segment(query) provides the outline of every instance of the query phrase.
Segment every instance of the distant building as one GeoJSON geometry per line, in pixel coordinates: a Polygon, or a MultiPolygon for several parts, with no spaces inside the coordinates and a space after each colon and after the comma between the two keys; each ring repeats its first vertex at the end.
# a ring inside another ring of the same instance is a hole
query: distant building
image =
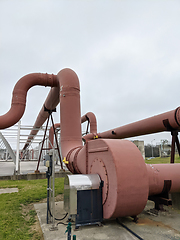
{"type": "Polygon", "coordinates": [[[145,154],[144,141],[137,140],[133,140],[135,141],[132,141],[138,148],[140,151],[144,159],[145,159],[145,154]]]}
{"type": "Polygon", "coordinates": [[[169,142],[165,144],[160,144],[159,147],[159,153],[160,157],[169,157],[171,153],[171,145],[169,142]]]}

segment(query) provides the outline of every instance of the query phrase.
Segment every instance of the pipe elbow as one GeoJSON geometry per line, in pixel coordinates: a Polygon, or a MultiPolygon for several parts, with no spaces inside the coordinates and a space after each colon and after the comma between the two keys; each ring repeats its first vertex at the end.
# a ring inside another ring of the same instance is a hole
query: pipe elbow
{"type": "Polygon", "coordinates": [[[27,91],[32,87],[36,85],[47,86],[54,87],[58,87],[59,83],[56,76],[52,74],[32,73],[21,78],[16,84],[13,91],[12,98],[11,107],[9,111],[5,114],[1,116],[0,117],[0,129],[8,128],[8,127],[12,126],[18,122],[21,118],[23,115],[25,110],[26,102],[27,91]]]}
{"type": "Polygon", "coordinates": [[[77,74],[72,70],[68,68],[66,68],[62,70],[57,74],[58,78],[59,80],[60,78],[59,84],[60,82],[60,93],[63,89],[64,88],[70,88],[68,87],[78,89],[80,91],[79,79],[78,78],[77,74]]]}
{"type": "Polygon", "coordinates": [[[97,132],[97,122],[95,114],[91,112],[89,112],[85,114],[86,119],[90,122],[90,133],[92,133],[96,134],[97,132]]]}

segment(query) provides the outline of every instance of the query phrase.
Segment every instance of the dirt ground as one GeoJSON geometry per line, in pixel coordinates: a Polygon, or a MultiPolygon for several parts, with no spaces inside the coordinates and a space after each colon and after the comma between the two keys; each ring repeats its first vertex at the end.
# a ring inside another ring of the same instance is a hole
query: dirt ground
{"type": "MultiPolygon", "coordinates": [[[[34,234],[32,240],[44,240],[43,234],[41,228],[37,215],[36,213],[35,217],[35,221],[33,225],[31,225],[29,232],[34,234]]],[[[22,214],[27,222],[30,218],[30,216],[29,212],[34,211],[35,211],[34,204],[33,203],[26,205],[22,205],[22,214]]],[[[55,197],[55,200],[56,202],[61,201],[63,200],[64,196],[65,195],[61,194],[55,197]]],[[[38,203],[43,203],[47,202],[47,201],[48,200],[46,198],[42,200],[38,203]]]]}

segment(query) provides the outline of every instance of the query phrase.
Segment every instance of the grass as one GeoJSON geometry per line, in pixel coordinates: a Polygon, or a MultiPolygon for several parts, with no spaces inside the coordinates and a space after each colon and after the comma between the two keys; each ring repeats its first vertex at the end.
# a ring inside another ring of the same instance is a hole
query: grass
{"type": "MultiPolygon", "coordinates": [[[[170,163],[170,157],[162,158],[158,157],[156,158],[147,160],[146,158],[145,163],[150,164],[165,164],[170,163]]],[[[173,162],[177,163],[180,163],[180,159],[179,155],[175,155],[175,161],[173,162]]]]}
{"type": "MultiPolygon", "coordinates": [[[[0,188],[6,188],[11,187],[9,188],[15,187],[19,189],[19,192],[15,193],[0,194],[0,240],[24,240],[33,239],[40,240],[41,238],[40,234],[34,230],[33,232],[31,228],[36,221],[36,211],[31,208],[26,208],[29,210],[24,211],[24,206],[27,206],[33,203],[38,202],[45,198],[47,193],[47,179],[41,179],[39,180],[29,180],[31,181],[23,180],[15,181],[11,180],[5,181],[0,181],[0,188]]],[[[55,178],[55,196],[63,193],[64,182],[64,178],[55,178]]],[[[146,158],[145,163],[149,164],[170,163],[170,157],[166,158],[162,158],[158,157],[153,159],[147,160],[146,158]]],[[[180,163],[180,158],[177,154],[175,157],[175,163],[180,163]]]]}
{"type": "MultiPolygon", "coordinates": [[[[15,181],[11,180],[5,181],[0,181],[0,188],[15,187],[19,189],[19,192],[15,193],[0,194],[0,239],[12,240],[41,239],[37,232],[30,231],[31,227],[36,221],[36,214],[35,210],[31,209],[25,214],[23,214],[23,207],[33,203],[38,202],[46,197],[47,191],[47,179],[42,179],[40,180],[29,180],[31,181],[23,180],[15,181]]],[[[55,178],[55,191],[56,195],[63,193],[64,182],[64,178],[55,178]]]]}

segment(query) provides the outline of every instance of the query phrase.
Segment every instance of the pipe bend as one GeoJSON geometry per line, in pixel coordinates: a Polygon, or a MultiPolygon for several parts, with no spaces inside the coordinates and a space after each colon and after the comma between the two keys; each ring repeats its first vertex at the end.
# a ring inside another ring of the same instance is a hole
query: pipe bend
{"type": "Polygon", "coordinates": [[[14,125],[15,124],[20,120],[23,115],[25,110],[26,102],[27,91],[32,87],[36,85],[47,86],[54,87],[58,87],[59,85],[56,75],[50,74],[34,73],[32,73],[22,77],[16,84],[13,91],[12,98],[11,107],[9,111],[5,114],[1,116],[0,117],[0,129],[4,129],[14,125]]]}
{"type": "Polygon", "coordinates": [[[92,133],[96,134],[97,132],[97,122],[95,114],[91,112],[89,112],[87,113],[81,117],[81,123],[83,123],[87,121],[89,121],[90,125],[90,133],[92,133]]]}

